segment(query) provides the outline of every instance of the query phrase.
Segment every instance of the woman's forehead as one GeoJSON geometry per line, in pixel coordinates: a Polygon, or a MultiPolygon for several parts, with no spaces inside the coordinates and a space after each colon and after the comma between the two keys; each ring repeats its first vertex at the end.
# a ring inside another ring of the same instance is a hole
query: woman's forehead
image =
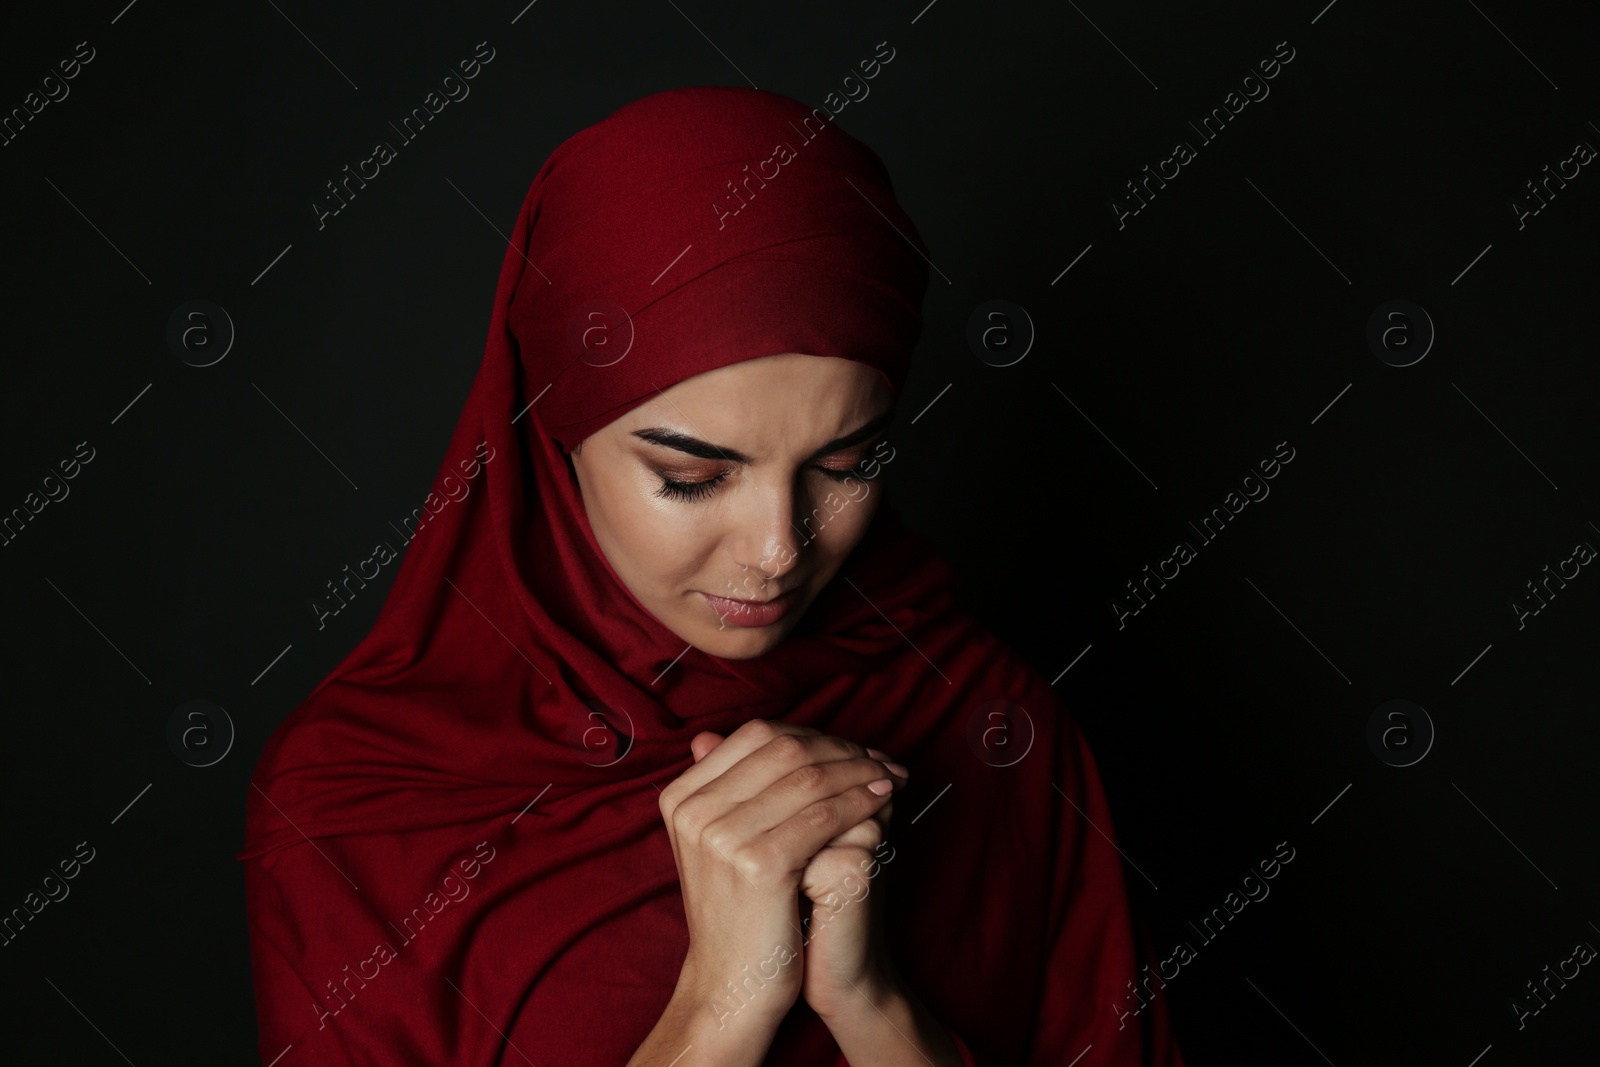
{"type": "Polygon", "coordinates": [[[743,452],[763,451],[763,444],[779,443],[814,446],[851,432],[887,408],[893,395],[875,368],[852,360],[789,353],[743,361],[697,375],[662,390],[612,424],[616,430],[630,435],[647,428],[667,429],[743,452]]]}

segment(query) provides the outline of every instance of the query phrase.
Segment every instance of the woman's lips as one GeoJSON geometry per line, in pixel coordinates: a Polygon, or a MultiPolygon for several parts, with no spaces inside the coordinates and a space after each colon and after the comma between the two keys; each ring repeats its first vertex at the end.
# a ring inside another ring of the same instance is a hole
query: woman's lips
{"type": "Polygon", "coordinates": [[[724,623],[742,627],[758,627],[769,626],[781,620],[790,610],[798,597],[799,586],[775,598],[762,602],[742,600],[714,596],[703,592],[699,593],[724,623]]]}

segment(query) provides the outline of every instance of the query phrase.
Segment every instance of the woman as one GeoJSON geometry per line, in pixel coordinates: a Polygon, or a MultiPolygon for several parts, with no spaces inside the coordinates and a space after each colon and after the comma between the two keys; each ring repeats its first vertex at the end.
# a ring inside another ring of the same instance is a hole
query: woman
{"type": "Polygon", "coordinates": [[[374,628],[272,736],[251,783],[244,859],[263,1062],[354,1065],[966,1064],[1181,1064],[1142,937],[1129,913],[1107,805],[1086,742],[1041,676],[951,604],[955,573],[885,505],[884,475],[896,456],[886,432],[921,326],[925,251],[876,154],[792,99],[744,88],[690,87],[642,98],[560,145],[534,179],[503,261],[485,354],[433,495],[374,628]]]}

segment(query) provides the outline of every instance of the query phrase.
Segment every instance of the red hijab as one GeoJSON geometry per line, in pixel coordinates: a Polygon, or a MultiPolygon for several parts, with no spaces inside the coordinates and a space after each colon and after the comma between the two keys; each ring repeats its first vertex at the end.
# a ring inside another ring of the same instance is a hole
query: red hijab
{"type": "MultiPolygon", "coordinates": [[[[926,252],[876,153],[791,98],[742,87],[691,87],[649,95],[566,140],[540,169],[518,214],[500,274],[485,353],[420,524],[374,627],[268,740],[248,795],[243,851],[262,1062],[343,1065],[623,1065],[670,1000],[688,944],[680,887],[656,791],[693,764],[689,740],[704,729],[726,735],[751,718],[782,719],[883,749],[914,770],[889,827],[890,853],[870,891],[886,893],[886,937],[897,967],[975,1065],[1050,1064],[1127,1065],[1181,1066],[1154,966],[1129,910],[1105,796],[1084,737],[1041,676],[952,605],[955,572],[883,502],[865,538],[786,641],[756,660],[722,660],[692,648],[649,614],[615,575],[594,538],[564,451],[677,381],[729,363],[786,351],[849,358],[875,366],[898,394],[920,329],[926,252]]],[[[801,999],[780,1027],[768,1065],[845,1065],[829,1031],[801,999]]]]}

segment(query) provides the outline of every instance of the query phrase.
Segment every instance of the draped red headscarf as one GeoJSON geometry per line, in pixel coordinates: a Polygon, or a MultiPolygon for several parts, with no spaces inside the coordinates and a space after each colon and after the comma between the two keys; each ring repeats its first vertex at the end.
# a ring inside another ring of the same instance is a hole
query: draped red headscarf
{"type": "MultiPolygon", "coordinates": [[[[883,749],[914,770],[887,833],[893,849],[869,891],[886,894],[886,938],[897,967],[975,1065],[1181,1065],[1148,946],[1129,909],[1107,803],[1085,740],[1042,676],[952,605],[955,572],[883,501],[864,539],[785,642],[755,660],[722,660],[687,646],[628,593],[597,545],[564,453],[590,433],[680,380],[729,363],[788,351],[854,359],[878,368],[898,394],[920,329],[926,252],[876,153],[803,105],[769,91],[697,86],[657,93],[628,105],[560,145],[537,174],[513,227],[498,283],[485,353],[428,505],[373,629],[272,735],[249,790],[243,851],[262,1062],[297,1065],[621,1067],[668,1005],[689,943],[677,873],[657,793],[694,762],[688,741],[703,729],[726,735],[751,718],[782,719],[883,749]]],[[[825,1025],[800,999],[780,1027],[767,1064],[845,1065],[825,1025]]]]}

